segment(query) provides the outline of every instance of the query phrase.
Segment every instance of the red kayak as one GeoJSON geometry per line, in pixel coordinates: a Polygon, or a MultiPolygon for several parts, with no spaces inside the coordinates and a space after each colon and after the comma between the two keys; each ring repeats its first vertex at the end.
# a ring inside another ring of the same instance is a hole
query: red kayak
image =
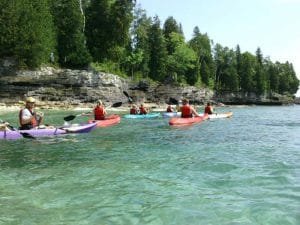
{"type": "Polygon", "coordinates": [[[197,123],[201,123],[203,121],[208,119],[208,114],[205,114],[202,116],[188,118],[174,117],[170,119],[169,124],[169,125],[174,126],[185,126],[192,125],[197,123]]]}
{"type": "Polygon", "coordinates": [[[120,123],[121,118],[120,117],[119,115],[115,114],[107,116],[106,116],[104,120],[89,120],[88,123],[92,123],[96,122],[98,128],[99,127],[105,127],[112,126],[112,125],[120,123]]]}

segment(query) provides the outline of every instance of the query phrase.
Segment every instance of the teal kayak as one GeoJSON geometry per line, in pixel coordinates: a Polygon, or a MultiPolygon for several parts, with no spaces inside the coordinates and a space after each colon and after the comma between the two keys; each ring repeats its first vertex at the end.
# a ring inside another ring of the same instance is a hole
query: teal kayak
{"type": "Polygon", "coordinates": [[[124,118],[131,119],[143,119],[152,118],[156,118],[160,116],[160,113],[150,113],[146,114],[128,114],[124,115],[124,118]]]}

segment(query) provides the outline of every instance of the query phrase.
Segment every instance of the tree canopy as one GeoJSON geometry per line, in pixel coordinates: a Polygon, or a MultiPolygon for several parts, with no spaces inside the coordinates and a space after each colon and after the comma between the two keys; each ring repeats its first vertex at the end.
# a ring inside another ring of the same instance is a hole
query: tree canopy
{"type": "Polygon", "coordinates": [[[161,82],[170,81],[178,83],[208,87],[217,91],[246,92],[252,92],[260,95],[274,92],[285,94],[295,94],[299,86],[299,82],[291,62],[272,62],[269,58],[265,58],[259,46],[255,53],[242,52],[238,43],[236,49],[231,49],[218,43],[214,44],[207,33],[201,33],[199,27],[194,27],[192,40],[186,41],[182,30],[182,25],[171,16],[162,23],[157,15],[152,18],[148,17],[146,11],[137,6],[135,0],[16,0],[1,0],[0,5],[0,58],[13,57],[18,60],[20,68],[35,68],[45,64],[50,64],[68,68],[84,68],[93,63],[101,64],[103,70],[113,69],[109,72],[119,72],[135,78],[147,78],[161,82]]]}

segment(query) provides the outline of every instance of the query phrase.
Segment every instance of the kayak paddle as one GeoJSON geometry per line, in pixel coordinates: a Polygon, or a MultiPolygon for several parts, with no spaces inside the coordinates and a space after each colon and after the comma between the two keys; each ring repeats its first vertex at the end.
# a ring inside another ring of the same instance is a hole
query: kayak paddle
{"type": "Polygon", "coordinates": [[[128,93],[125,91],[123,91],[123,94],[127,97],[129,102],[132,103],[133,101],[132,97],[130,97],[128,93]]]}
{"type": "MultiPolygon", "coordinates": [[[[63,118],[65,122],[66,121],[72,121],[73,120],[77,117],[82,115],[82,113],[80,114],[74,115],[70,115],[63,118]]],[[[108,107],[115,107],[113,108],[120,107],[122,104],[122,102],[117,102],[108,107]]],[[[89,112],[85,114],[91,113],[92,112],[89,112]]]]}

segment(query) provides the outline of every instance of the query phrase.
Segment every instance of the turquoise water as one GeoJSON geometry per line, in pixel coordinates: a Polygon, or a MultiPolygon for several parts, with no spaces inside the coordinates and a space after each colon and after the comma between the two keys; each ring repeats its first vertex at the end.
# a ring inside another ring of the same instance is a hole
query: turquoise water
{"type": "MultiPolygon", "coordinates": [[[[280,225],[300,223],[300,106],[268,107],[254,107],[233,107],[219,108],[218,111],[234,111],[234,116],[229,119],[216,119],[185,128],[177,128],[169,127],[168,120],[163,118],[143,120],[122,119],[119,125],[107,128],[100,128],[89,134],[65,136],[32,140],[27,138],[16,141],[0,141],[0,224],[10,225],[14,224],[69,225],[116,225],[147,224],[156,225],[243,224],[276,224],[280,225]]],[[[64,116],[78,112],[47,111],[47,123],[61,125],[64,116]]],[[[16,125],[15,115],[1,113],[0,118],[11,122],[16,125]]],[[[77,117],[75,122],[82,122],[87,118],[77,117]]]]}

